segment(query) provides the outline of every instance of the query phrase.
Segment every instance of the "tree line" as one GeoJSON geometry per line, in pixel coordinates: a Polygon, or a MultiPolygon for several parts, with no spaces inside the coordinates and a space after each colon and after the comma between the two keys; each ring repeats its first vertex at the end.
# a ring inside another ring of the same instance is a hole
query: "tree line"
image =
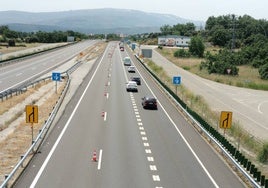
{"type": "Polygon", "coordinates": [[[242,16],[228,15],[216,17],[212,16],[208,18],[204,29],[197,30],[193,23],[179,24],[171,26],[167,25],[162,26],[159,33],[152,33],[144,35],[135,35],[133,39],[138,40],[139,36],[141,39],[145,36],[149,39],[156,38],[163,35],[179,35],[191,37],[191,42],[189,46],[189,51],[182,49],[179,50],[174,53],[174,57],[185,57],[194,56],[206,58],[199,68],[206,69],[210,73],[237,75],[239,74],[239,65],[249,65],[259,70],[260,78],[263,79],[268,80],[268,23],[265,19],[257,20],[247,15],[242,16]],[[205,50],[205,44],[210,44],[219,47],[220,49],[216,54],[205,50]]]}
{"type": "Polygon", "coordinates": [[[268,29],[268,21],[261,19],[262,20],[257,20],[247,15],[241,16],[229,15],[225,15],[227,16],[209,17],[206,23],[205,31],[203,33],[205,39],[213,44],[222,48],[218,53],[214,55],[208,52],[205,56],[206,60],[201,66],[208,69],[209,73],[230,74],[235,75],[239,74],[239,69],[236,67],[239,65],[249,65],[259,70],[260,78],[263,79],[268,80],[268,35],[267,37],[268,29]]]}
{"type": "Polygon", "coordinates": [[[11,30],[8,26],[4,25],[0,27],[0,42],[3,43],[7,43],[11,46],[14,46],[16,41],[17,42],[36,43],[50,43],[67,42],[67,36],[71,36],[75,37],[76,42],[77,41],[88,38],[88,35],[70,30],[64,31],[59,31],[47,32],[43,31],[31,32],[20,32],[11,30]]]}

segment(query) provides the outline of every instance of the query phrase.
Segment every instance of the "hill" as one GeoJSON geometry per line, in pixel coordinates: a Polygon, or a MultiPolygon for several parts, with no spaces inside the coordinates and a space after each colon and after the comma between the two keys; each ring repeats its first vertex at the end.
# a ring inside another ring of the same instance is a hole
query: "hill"
{"type": "Polygon", "coordinates": [[[107,9],[98,9],[76,10],[57,12],[42,12],[38,13],[17,11],[0,11],[0,25],[8,25],[10,29],[17,31],[29,32],[40,31],[68,30],[71,30],[84,33],[123,33],[128,34],[143,33],[156,32],[160,30],[160,27],[167,24],[172,26],[179,23],[182,24],[189,22],[193,23],[198,27],[205,24],[203,21],[195,21],[182,18],[169,14],[148,13],[136,10],[116,9],[107,9]]]}

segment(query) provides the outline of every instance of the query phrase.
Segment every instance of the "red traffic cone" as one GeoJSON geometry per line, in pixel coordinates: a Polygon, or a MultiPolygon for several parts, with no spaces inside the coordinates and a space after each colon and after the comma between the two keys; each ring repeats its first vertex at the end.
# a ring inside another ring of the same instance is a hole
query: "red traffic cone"
{"type": "Polygon", "coordinates": [[[93,153],[92,161],[97,162],[97,155],[95,149],[93,153]]]}

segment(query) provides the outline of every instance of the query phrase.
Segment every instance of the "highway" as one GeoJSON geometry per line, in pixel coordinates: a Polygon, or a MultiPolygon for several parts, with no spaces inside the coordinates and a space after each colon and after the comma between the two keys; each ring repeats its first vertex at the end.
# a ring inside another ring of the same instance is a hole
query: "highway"
{"type": "MultiPolygon", "coordinates": [[[[233,122],[237,122],[251,135],[263,141],[268,140],[268,133],[267,135],[268,127],[268,92],[266,91],[256,90],[231,86],[212,81],[202,78],[187,71],[175,65],[162,56],[155,50],[153,50],[152,61],[163,68],[171,78],[174,76],[181,76],[182,84],[189,90],[198,96],[202,96],[208,104],[212,110],[218,112],[225,111],[229,111],[233,112],[233,122]]],[[[148,46],[144,46],[141,48],[147,48],[151,49],[157,47],[148,46]]]]}
{"type": "Polygon", "coordinates": [[[17,182],[15,187],[55,188],[60,187],[96,187],[101,188],[114,187],[118,188],[133,187],[152,187],[156,188],[167,187],[197,187],[201,188],[226,187],[245,187],[234,173],[200,135],[197,131],[190,126],[159,89],[151,78],[132,56],[125,51],[121,53],[117,42],[110,42],[101,59],[97,61],[79,89],[65,109],[64,113],[44,142],[40,149],[17,182]],[[126,92],[125,85],[131,75],[141,75],[142,83],[137,93],[126,92]],[[146,95],[155,96],[158,100],[158,110],[144,110],[141,105],[141,98],[146,95]],[[127,56],[131,57],[137,69],[137,73],[128,73],[127,68],[123,65],[122,58],[127,56]],[[93,161],[94,157],[95,150],[97,161],[93,161]]]}
{"type": "Polygon", "coordinates": [[[5,90],[18,86],[24,82],[31,79],[39,77],[44,74],[51,71],[56,69],[56,68],[77,55],[82,51],[92,45],[96,43],[96,41],[87,41],[81,42],[76,44],[61,48],[55,50],[48,53],[44,53],[40,55],[30,58],[22,60],[18,63],[14,63],[7,66],[0,67],[0,93],[5,90]]]}

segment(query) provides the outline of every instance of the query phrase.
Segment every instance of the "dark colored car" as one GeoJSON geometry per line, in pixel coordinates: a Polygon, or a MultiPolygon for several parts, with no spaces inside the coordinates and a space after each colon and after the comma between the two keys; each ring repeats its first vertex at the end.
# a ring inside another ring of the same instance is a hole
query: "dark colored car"
{"type": "Polygon", "coordinates": [[[138,84],[136,85],[141,85],[141,81],[140,77],[134,76],[135,77],[131,77],[131,81],[134,81],[138,84]]]}
{"type": "Polygon", "coordinates": [[[146,96],[142,98],[142,105],[144,109],[156,109],[156,110],[158,109],[157,105],[157,101],[156,98],[152,97],[151,97],[146,96]]]}

